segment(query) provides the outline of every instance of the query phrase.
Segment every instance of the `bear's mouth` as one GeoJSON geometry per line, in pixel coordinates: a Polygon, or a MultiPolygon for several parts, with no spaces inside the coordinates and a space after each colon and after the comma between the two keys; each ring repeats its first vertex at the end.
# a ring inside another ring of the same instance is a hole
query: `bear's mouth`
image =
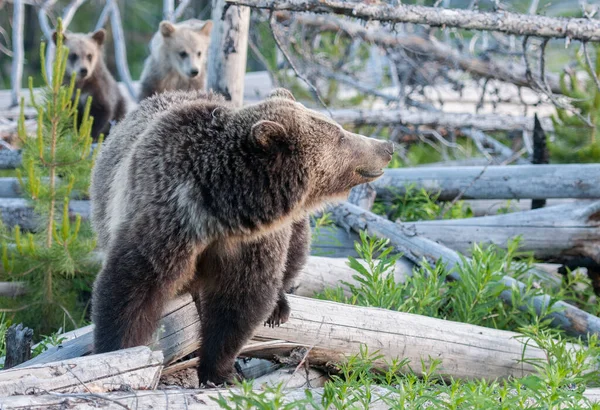
{"type": "Polygon", "coordinates": [[[359,168],[356,171],[359,175],[365,178],[371,179],[373,178],[377,178],[383,175],[384,173],[383,169],[372,169],[368,170],[359,168]]]}

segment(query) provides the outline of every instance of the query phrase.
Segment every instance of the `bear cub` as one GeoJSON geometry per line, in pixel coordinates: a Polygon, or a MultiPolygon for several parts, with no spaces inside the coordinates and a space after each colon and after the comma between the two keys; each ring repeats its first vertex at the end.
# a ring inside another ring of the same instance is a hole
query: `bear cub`
{"type": "MultiPolygon", "coordinates": [[[[63,43],[69,50],[64,81],[68,84],[74,72],[76,76],[75,88],[81,90],[80,98],[78,103],[79,121],[84,110],[88,96],[92,97],[90,114],[94,119],[91,132],[92,138],[96,141],[101,133],[107,135],[113,122],[119,121],[126,113],[126,102],[121,93],[117,83],[110,73],[105,64],[103,56],[103,46],[106,34],[104,28],[89,34],[77,33],[65,33],[63,43]]],[[[55,44],[57,35],[55,31],[52,38],[55,44]]]]}
{"type": "Polygon", "coordinates": [[[146,59],[141,77],[141,88],[138,100],[140,101],[156,93],[172,90],[201,90],[205,88],[206,65],[206,57],[210,42],[210,33],[213,25],[212,21],[203,21],[195,19],[191,19],[176,24],[166,21],[160,23],[159,30],[153,37],[150,44],[150,56],[146,59]]]}
{"type": "Polygon", "coordinates": [[[309,213],[326,202],[347,197],[351,187],[377,179],[392,158],[393,144],[348,132],[331,119],[296,102],[289,90],[277,89],[266,100],[255,105],[236,109],[219,96],[200,92],[168,92],[148,98],[113,129],[113,135],[102,148],[93,171],[91,191],[92,221],[106,258],[94,285],[92,307],[95,352],[100,353],[149,343],[166,303],[178,293],[186,291],[192,295],[201,319],[199,381],[208,385],[226,383],[235,375],[234,360],[259,324],[279,325],[288,319],[290,311],[286,295],[307,258],[310,240],[309,213]]]}

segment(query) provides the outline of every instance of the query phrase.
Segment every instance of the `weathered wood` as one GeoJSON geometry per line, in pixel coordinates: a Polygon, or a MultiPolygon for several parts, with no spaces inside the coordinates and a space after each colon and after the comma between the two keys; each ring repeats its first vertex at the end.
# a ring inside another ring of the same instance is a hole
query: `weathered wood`
{"type": "MultiPolygon", "coordinates": [[[[427,364],[432,357],[442,360],[440,370],[442,374],[458,378],[486,378],[490,379],[525,375],[535,370],[531,365],[520,363],[524,347],[521,341],[514,338],[515,333],[381,309],[359,307],[289,295],[292,313],[289,322],[277,328],[257,327],[253,340],[241,351],[244,356],[271,359],[275,356],[287,356],[292,350],[305,349],[311,364],[329,366],[359,352],[361,345],[366,344],[370,351],[378,350],[382,357],[374,362],[375,369],[386,369],[389,361],[395,358],[407,358],[414,364],[423,359],[427,364]]],[[[193,301],[187,294],[172,302],[179,307],[177,314],[167,316],[161,323],[170,337],[161,336],[158,346],[172,357],[181,357],[197,349],[200,345],[196,334],[199,323],[193,301]]],[[[525,358],[543,358],[545,354],[531,343],[525,350],[525,358]]],[[[79,339],[74,339],[69,344],[77,344],[79,339]]],[[[61,354],[70,346],[65,346],[60,350],[61,354]]],[[[79,349],[78,353],[84,353],[86,349],[79,349]]]]}
{"type": "Polygon", "coordinates": [[[283,368],[255,379],[253,383],[254,388],[258,389],[265,385],[270,386],[276,386],[282,383],[284,389],[318,388],[323,386],[329,379],[326,374],[319,370],[312,368],[306,368],[302,367],[298,369],[293,367],[291,368],[283,368]]]}
{"type": "MultiPolygon", "coordinates": [[[[0,214],[4,225],[10,228],[19,225],[23,230],[30,231],[34,231],[38,228],[37,219],[32,208],[24,198],[2,198],[0,201],[0,214]]],[[[90,215],[89,201],[73,200],[69,204],[69,215],[74,218],[78,213],[85,220],[89,219],[90,215]]]]}
{"type": "Polygon", "coordinates": [[[23,326],[22,324],[15,324],[10,326],[7,330],[5,337],[6,354],[4,362],[4,370],[9,369],[18,365],[30,359],[31,357],[31,349],[33,334],[33,330],[23,326]]]}
{"type": "MultiPolygon", "coordinates": [[[[474,216],[487,216],[496,215],[500,213],[506,213],[526,211],[531,209],[532,200],[528,199],[511,200],[493,199],[488,200],[484,199],[480,199],[478,200],[464,200],[464,205],[470,208],[474,216]]],[[[546,202],[546,208],[560,205],[571,204],[577,201],[577,199],[551,199],[546,202]]]]}
{"type": "MultiPolygon", "coordinates": [[[[517,116],[493,114],[449,113],[433,111],[401,109],[373,110],[354,109],[329,109],[334,120],[344,125],[358,125],[373,124],[389,126],[403,124],[435,127],[439,126],[452,129],[467,128],[474,128],[484,131],[519,131],[524,130],[533,131],[533,122],[531,118],[517,116]]],[[[553,129],[551,122],[546,120],[543,127],[548,130],[553,129]]]]}
{"type": "Polygon", "coordinates": [[[163,357],[161,352],[152,352],[148,347],[137,347],[109,353],[49,363],[43,365],[15,368],[0,372],[0,396],[30,394],[36,392],[60,392],[64,393],[103,392],[118,390],[125,388],[136,389],[154,389],[158,382],[162,368],[163,357]]]}
{"type": "MultiPolygon", "coordinates": [[[[235,393],[239,393],[237,389],[207,389],[189,390],[179,389],[173,390],[118,392],[93,394],[48,394],[36,396],[19,396],[0,398],[0,404],[3,410],[26,410],[66,409],[89,410],[96,410],[100,408],[104,410],[141,409],[196,410],[218,410],[222,408],[214,400],[221,395],[226,398],[235,393]]],[[[387,389],[377,386],[370,386],[369,391],[370,402],[364,404],[364,398],[368,395],[361,389],[356,390],[348,389],[340,400],[345,408],[355,408],[366,404],[370,410],[388,410],[394,398],[394,393],[387,389]]],[[[283,400],[284,404],[307,398],[304,388],[285,390],[283,400]]],[[[323,394],[323,388],[316,388],[310,391],[315,401],[319,403],[323,394]]],[[[257,389],[257,393],[265,392],[257,389]]],[[[232,403],[233,408],[237,407],[232,403]]]]}
{"type": "Polygon", "coordinates": [[[26,285],[22,282],[0,282],[0,297],[7,297],[11,298],[15,297],[20,296],[26,293],[26,285]]]}
{"type": "MultiPolygon", "coordinates": [[[[318,27],[320,31],[345,32],[350,38],[359,38],[366,42],[375,44],[387,48],[401,48],[406,52],[419,58],[434,59],[451,68],[456,67],[468,72],[477,77],[488,79],[494,79],[514,84],[521,87],[530,87],[531,83],[526,74],[526,69],[525,65],[505,64],[497,59],[488,59],[478,58],[461,53],[447,45],[432,38],[410,35],[393,33],[383,28],[366,27],[365,25],[334,16],[297,13],[293,17],[294,21],[305,26],[318,27]]],[[[553,93],[562,94],[558,76],[549,72],[546,79],[553,93]]],[[[277,12],[277,21],[288,21],[292,16],[289,12],[277,12]]]]}
{"type": "Polygon", "coordinates": [[[212,0],[212,17],[213,25],[207,70],[207,88],[225,96],[225,98],[232,101],[237,106],[242,106],[244,90],[244,74],[246,70],[246,65],[250,9],[246,7],[229,7],[225,9],[225,0],[212,0]]]}
{"type": "Polygon", "coordinates": [[[497,12],[482,12],[473,10],[418,6],[398,3],[393,4],[364,2],[352,2],[341,0],[226,0],[228,4],[276,11],[292,11],[322,13],[333,13],[366,20],[377,20],[382,22],[423,24],[435,27],[454,27],[471,30],[497,31],[509,34],[550,38],[568,38],[572,40],[591,41],[600,41],[600,21],[583,18],[561,18],[513,13],[502,10],[497,12]]]}
{"type": "Polygon", "coordinates": [[[13,0],[13,7],[12,32],[12,57],[11,80],[11,105],[14,106],[18,105],[20,101],[21,86],[23,73],[24,54],[24,24],[25,8],[24,1],[20,0],[13,0]]]}
{"type": "Polygon", "coordinates": [[[426,168],[428,167],[386,169],[384,175],[372,183],[379,194],[384,195],[392,188],[397,193],[404,195],[407,185],[413,184],[418,189],[423,188],[432,193],[439,193],[439,200],[452,200],[460,194],[463,199],[530,199],[563,198],[593,199],[600,198],[600,164],[565,164],[563,165],[525,165],[505,166],[438,168],[426,168]]]}
{"type": "Polygon", "coordinates": [[[580,201],[575,203],[521,212],[491,216],[461,219],[425,221],[402,223],[402,229],[406,232],[410,231],[434,241],[438,242],[460,253],[469,254],[473,244],[494,244],[504,248],[510,239],[520,235],[522,239],[520,250],[532,252],[537,259],[558,259],[562,256],[588,256],[600,263],[600,231],[598,221],[600,214],[600,202],[580,201]]]}
{"type": "Polygon", "coordinates": [[[348,202],[358,206],[366,210],[371,210],[376,198],[376,191],[369,183],[356,186],[352,188],[349,195],[348,202]]]}
{"type": "MultiPolygon", "coordinates": [[[[431,262],[442,259],[449,269],[463,265],[463,260],[457,252],[417,234],[412,230],[345,202],[331,209],[333,217],[339,225],[350,228],[356,231],[365,230],[371,235],[384,238],[389,238],[390,244],[416,264],[420,264],[424,257],[431,262]]],[[[589,333],[600,335],[600,318],[562,301],[558,301],[553,305],[561,310],[551,313],[552,325],[561,328],[571,335],[586,337],[589,333]]],[[[501,293],[501,299],[508,304],[512,304],[512,288],[524,289],[525,285],[511,277],[506,276],[501,280],[508,288],[501,293]]],[[[528,306],[533,307],[537,313],[541,314],[552,299],[546,295],[540,295],[528,299],[525,306],[518,306],[522,309],[528,309],[528,306]]],[[[460,280],[459,274],[454,269],[450,274],[451,279],[460,280]]]]}

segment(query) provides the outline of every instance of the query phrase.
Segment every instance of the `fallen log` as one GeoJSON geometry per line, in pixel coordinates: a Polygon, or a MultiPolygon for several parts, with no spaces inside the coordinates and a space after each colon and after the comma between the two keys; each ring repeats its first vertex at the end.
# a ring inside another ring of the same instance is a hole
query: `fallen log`
{"type": "Polygon", "coordinates": [[[406,192],[406,187],[413,184],[416,189],[424,188],[429,192],[439,194],[438,200],[450,201],[459,196],[464,199],[530,199],[563,198],[594,199],[600,198],[600,164],[567,164],[563,165],[527,165],[478,167],[432,168],[427,167],[386,169],[383,176],[371,183],[379,195],[390,196],[389,191],[402,195],[406,192]]]}
{"type": "MultiPolygon", "coordinates": [[[[545,353],[531,343],[526,346],[515,338],[516,333],[381,309],[360,307],[290,295],[289,300],[292,312],[289,322],[277,328],[257,327],[253,339],[242,351],[243,356],[267,359],[289,355],[291,351],[302,351],[312,365],[325,366],[329,368],[360,352],[361,346],[366,344],[370,351],[378,351],[382,356],[374,362],[375,369],[386,370],[391,359],[406,358],[414,365],[423,360],[427,363],[433,358],[442,360],[440,373],[449,377],[473,379],[491,379],[525,375],[535,370],[529,363],[521,363],[522,358],[543,358],[545,353]]],[[[193,300],[187,294],[172,302],[180,309],[162,319],[161,324],[171,336],[159,335],[156,347],[162,349],[166,357],[182,357],[196,350],[199,346],[197,332],[199,321],[193,300]]],[[[89,353],[91,346],[85,336],[69,341],[49,355],[55,357],[63,357],[77,351],[78,355],[89,353]]],[[[31,361],[44,362],[48,356],[45,352],[31,361]]],[[[85,328],[91,336],[93,327],[85,328]]]]}
{"type": "MultiPolygon", "coordinates": [[[[448,269],[452,269],[463,264],[463,260],[457,252],[417,234],[412,230],[345,202],[331,209],[332,216],[338,225],[358,231],[364,230],[371,235],[383,238],[388,238],[394,248],[416,264],[421,264],[424,258],[431,263],[441,259],[446,264],[448,269]]],[[[552,320],[552,325],[560,328],[570,335],[586,338],[588,334],[600,334],[600,318],[599,318],[565,302],[558,301],[553,305],[561,310],[548,315],[552,320]]],[[[523,289],[526,285],[506,275],[501,282],[508,288],[501,293],[501,299],[508,304],[512,304],[512,288],[523,289]]],[[[521,309],[527,309],[531,305],[539,315],[543,312],[545,307],[549,305],[551,298],[547,295],[539,295],[526,300],[526,306],[520,306],[521,309]]],[[[461,280],[456,270],[452,270],[450,277],[454,280],[461,280]]]]}
{"type": "MultiPolygon", "coordinates": [[[[293,16],[294,21],[304,26],[318,27],[320,31],[345,32],[350,38],[359,38],[366,42],[387,48],[399,47],[412,54],[422,59],[434,59],[448,67],[457,67],[477,77],[488,79],[493,79],[514,84],[520,87],[531,87],[532,85],[526,74],[526,67],[522,65],[510,64],[504,64],[498,61],[473,57],[462,53],[435,39],[412,35],[399,35],[382,28],[368,28],[361,24],[333,16],[298,13],[293,16]]],[[[562,94],[558,76],[549,72],[546,78],[553,93],[562,94]]],[[[278,12],[276,16],[279,22],[290,20],[292,14],[285,12],[278,12]]]]}
{"type": "Polygon", "coordinates": [[[351,190],[347,201],[362,208],[366,210],[370,210],[375,202],[376,194],[376,190],[369,184],[367,183],[356,186],[351,190]]]}
{"type": "Polygon", "coordinates": [[[281,383],[283,383],[283,389],[317,388],[322,387],[329,379],[325,373],[319,370],[312,368],[291,368],[283,368],[255,379],[253,383],[254,388],[260,388],[264,385],[271,386],[276,386],[281,383]]]}
{"type": "Polygon", "coordinates": [[[86,392],[96,393],[124,389],[154,389],[158,382],[162,368],[163,357],[161,352],[152,352],[148,347],[137,347],[109,353],[87,357],[75,358],[63,361],[47,363],[42,365],[14,368],[0,372],[0,396],[19,395],[41,392],[81,393],[86,392]]]}
{"type": "MultiPolygon", "coordinates": [[[[493,200],[480,199],[478,200],[464,200],[463,202],[464,206],[470,208],[474,216],[489,216],[507,213],[526,211],[531,210],[531,206],[532,200],[528,199],[509,200],[491,199],[493,200]]],[[[577,201],[576,199],[551,199],[546,202],[546,208],[561,205],[571,204],[577,201]]]]}
{"type": "Polygon", "coordinates": [[[7,297],[11,298],[15,297],[20,296],[26,293],[26,288],[24,282],[0,282],[0,297],[7,297]]]}
{"type": "MultiPolygon", "coordinates": [[[[517,116],[493,114],[447,113],[435,111],[399,109],[378,110],[346,109],[332,109],[327,112],[323,112],[326,116],[330,112],[333,119],[343,125],[362,125],[373,124],[389,126],[405,124],[417,126],[442,127],[453,129],[468,128],[474,128],[484,131],[520,131],[524,130],[533,131],[533,122],[531,118],[517,116]]],[[[551,122],[547,120],[542,122],[547,131],[554,129],[551,122]]]]}
{"type": "Polygon", "coordinates": [[[349,17],[393,23],[404,23],[423,24],[435,27],[453,27],[471,30],[496,31],[515,35],[551,38],[567,38],[571,40],[592,41],[600,41],[600,21],[584,18],[562,18],[512,13],[504,10],[496,12],[486,12],[464,9],[453,9],[437,7],[429,7],[396,3],[392,5],[383,3],[359,2],[351,2],[342,0],[224,0],[231,5],[243,6],[274,11],[287,11],[342,14],[349,17]]]}
{"type": "MultiPolygon", "coordinates": [[[[0,201],[0,215],[5,226],[9,228],[19,225],[24,231],[35,231],[38,227],[38,223],[32,207],[25,198],[2,198],[0,201]]],[[[83,220],[88,220],[90,217],[90,210],[89,201],[81,200],[71,200],[69,204],[69,216],[73,218],[77,215],[81,215],[83,220]]]]}
{"type": "MultiPolygon", "coordinates": [[[[16,396],[4,398],[0,398],[0,405],[3,410],[20,410],[65,409],[92,410],[99,408],[106,410],[140,409],[199,410],[219,410],[223,408],[215,400],[220,396],[227,398],[240,393],[238,389],[201,389],[193,390],[179,389],[177,390],[138,391],[125,392],[70,394],[48,394],[33,396],[16,396]]],[[[385,410],[389,409],[395,394],[383,387],[375,386],[369,386],[369,403],[363,402],[368,395],[361,389],[355,390],[349,389],[344,392],[341,405],[350,408],[367,405],[370,410],[385,410]]],[[[284,390],[283,404],[306,399],[306,389],[299,388],[284,390]]],[[[309,389],[315,401],[319,403],[324,392],[323,388],[309,389]]],[[[265,392],[257,389],[256,392],[260,394],[265,392]]]]}
{"type": "Polygon", "coordinates": [[[406,232],[412,232],[442,244],[460,253],[469,254],[473,244],[494,244],[504,248],[510,239],[518,236],[522,238],[519,250],[532,252],[537,259],[548,259],[559,260],[566,256],[587,256],[600,263],[600,232],[598,220],[600,213],[600,202],[579,201],[574,203],[527,211],[491,216],[460,219],[424,221],[402,223],[402,229],[406,232]]]}
{"type": "Polygon", "coordinates": [[[6,354],[4,362],[4,370],[14,367],[30,359],[31,357],[31,349],[33,334],[33,330],[23,326],[22,324],[14,324],[9,327],[6,332],[5,339],[6,354]]]}

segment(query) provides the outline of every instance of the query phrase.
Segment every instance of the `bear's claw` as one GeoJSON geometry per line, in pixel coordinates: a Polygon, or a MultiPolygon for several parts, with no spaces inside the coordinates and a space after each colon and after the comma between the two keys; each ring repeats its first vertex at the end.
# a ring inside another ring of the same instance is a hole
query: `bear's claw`
{"type": "Polygon", "coordinates": [[[276,326],[278,327],[288,321],[291,310],[287,301],[284,296],[278,300],[276,305],[272,313],[268,319],[264,322],[264,326],[268,326],[272,328],[276,326]]]}

